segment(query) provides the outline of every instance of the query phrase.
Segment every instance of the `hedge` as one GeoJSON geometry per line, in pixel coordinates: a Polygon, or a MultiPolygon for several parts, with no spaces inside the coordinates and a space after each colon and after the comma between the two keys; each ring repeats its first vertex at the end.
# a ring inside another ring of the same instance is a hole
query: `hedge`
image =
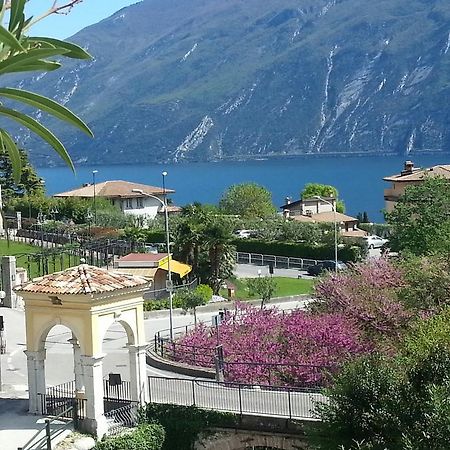
{"type": "Polygon", "coordinates": [[[162,425],[165,431],[165,441],[162,450],[191,450],[200,433],[204,432],[211,428],[218,427],[235,427],[238,422],[238,417],[233,414],[209,410],[201,409],[194,406],[184,406],[156,404],[147,404],[145,414],[147,423],[156,423],[162,425]]]}
{"type": "MultiPolygon", "coordinates": [[[[259,254],[301,258],[319,260],[327,260],[334,259],[334,254],[335,250],[333,245],[310,245],[302,243],[291,243],[275,241],[264,241],[252,239],[237,239],[233,242],[238,252],[253,253],[259,254]]],[[[357,246],[343,245],[338,248],[338,259],[345,262],[354,262],[360,259],[362,254],[361,247],[357,246]]]]}
{"type": "Polygon", "coordinates": [[[131,432],[112,437],[108,437],[98,442],[93,450],[161,450],[163,447],[165,439],[165,431],[161,424],[155,423],[144,424],[135,429],[131,432]]]}

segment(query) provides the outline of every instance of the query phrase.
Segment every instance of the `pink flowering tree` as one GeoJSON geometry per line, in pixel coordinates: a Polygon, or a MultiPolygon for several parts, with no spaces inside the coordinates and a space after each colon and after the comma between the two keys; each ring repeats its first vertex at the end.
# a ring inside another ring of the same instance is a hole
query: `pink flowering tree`
{"type": "Polygon", "coordinates": [[[215,349],[218,344],[222,345],[225,363],[225,376],[228,381],[234,381],[265,384],[304,385],[309,386],[323,383],[328,373],[333,372],[347,360],[371,349],[368,345],[363,343],[362,334],[350,319],[339,313],[314,314],[298,310],[285,314],[277,309],[260,309],[244,304],[238,304],[235,311],[227,313],[223,322],[218,328],[211,328],[201,324],[176,342],[177,354],[171,356],[179,361],[192,364],[196,351],[195,364],[213,368],[215,349]]]}
{"type": "Polygon", "coordinates": [[[404,275],[401,269],[392,264],[386,257],[377,259],[372,259],[367,262],[357,264],[349,271],[328,274],[316,284],[315,289],[317,300],[311,307],[312,311],[331,312],[338,313],[354,323],[365,335],[366,339],[375,342],[379,339],[384,342],[399,338],[412,317],[412,312],[408,310],[398,298],[399,291],[405,287],[404,275]]]}

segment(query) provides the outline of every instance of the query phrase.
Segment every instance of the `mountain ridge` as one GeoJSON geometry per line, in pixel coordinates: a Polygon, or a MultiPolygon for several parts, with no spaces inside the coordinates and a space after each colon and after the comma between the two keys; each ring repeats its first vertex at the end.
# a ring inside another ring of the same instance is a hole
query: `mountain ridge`
{"type": "MultiPolygon", "coordinates": [[[[66,62],[60,71],[22,81],[20,85],[57,99],[85,118],[94,130],[97,139],[90,141],[63,126],[60,133],[75,161],[88,164],[245,159],[302,155],[353,154],[408,154],[418,152],[450,152],[450,137],[447,129],[450,92],[450,7],[444,0],[381,0],[375,4],[367,0],[260,0],[145,0],[119,11],[110,17],[77,33],[72,40],[87,47],[95,57],[91,62],[66,62]]],[[[32,159],[39,164],[54,164],[54,160],[38,141],[25,137],[25,145],[31,149],[32,159]]]]}

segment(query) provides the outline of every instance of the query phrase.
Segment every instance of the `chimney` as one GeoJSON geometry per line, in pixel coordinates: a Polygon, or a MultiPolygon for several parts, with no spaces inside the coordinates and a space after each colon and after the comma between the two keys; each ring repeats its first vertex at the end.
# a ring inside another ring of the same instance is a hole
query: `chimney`
{"type": "Polygon", "coordinates": [[[414,164],[412,161],[408,160],[404,162],[404,169],[401,174],[402,175],[408,175],[412,173],[413,173],[414,169],[414,164]]]}
{"type": "Polygon", "coordinates": [[[291,199],[290,197],[286,197],[285,200],[285,204],[288,205],[291,203],[291,199]]]}

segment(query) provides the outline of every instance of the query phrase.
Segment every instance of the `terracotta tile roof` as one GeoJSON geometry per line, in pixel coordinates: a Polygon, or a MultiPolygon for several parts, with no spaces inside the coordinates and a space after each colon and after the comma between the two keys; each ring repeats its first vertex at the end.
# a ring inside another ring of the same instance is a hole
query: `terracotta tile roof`
{"type": "MultiPolygon", "coordinates": [[[[120,181],[107,181],[95,184],[96,197],[115,198],[131,198],[146,197],[142,194],[131,191],[134,189],[139,189],[146,193],[153,195],[160,195],[164,194],[164,190],[160,187],[151,186],[143,184],[118,180],[120,181]]],[[[93,183],[89,185],[76,189],[60,193],[54,195],[54,197],[70,197],[93,198],[94,194],[94,188],[93,183]]],[[[174,190],[166,188],[165,192],[168,194],[174,193],[174,190]]]]}
{"type": "Polygon", "coordinates": [[[317,222],[334,222],[335,218],[335,214],[336,214],[336,221],[338,222],[342,222],[357,221],[357,219],[355,218],[338,212],[334,213],[335,212],[329,211],[331,212],[324,212],[312,215],[312,219],[317,222]]]}
{"type": "MultiPolygon", "coordinates": [[[[168,205],[167,209],[169,214],[172,213],[178,213],[182,211],[182,208],[178,206],[174,205],[168,205]]],[[[159,209],[158,214],[164,214],[164,210],[160,210],[159,209]]]]}
{"type": "Polygon", "coordinates": [[[290,218],[296,221],[302,222],[313,223],[315,222],[313,218],[309,216],[303,215],[294,215],[289,217],[290,218]]]}
{"type": "Polygon", "coordinates": [[[165,258],[167,258],[168,254],[166,253],[131,253],[127,255],[122,257],[117,261],[141,262],[156,262],[161,260],[165,258]]]}
{"type": "Polygon", "coordinates": [[[450,165],[437,165],[430,168],[420,169],[414,169],[412,173],[402,173],[390,176],[383,178],[383,180],[388,181],[405,182],[422,181],[426,177],[442,177],[450,179],[450,165]]]}
{"type": "Polygon", "coordinates": [[[74,295],[112,292],[117,290],[143,286],[151,282],[148,278],[123,274],[109,271],[98,267],[81,264],[81,265],[36,279],[15,290],[18,292],[24,292],[48,294],[61,295],[67,294],[74,295]]]}

